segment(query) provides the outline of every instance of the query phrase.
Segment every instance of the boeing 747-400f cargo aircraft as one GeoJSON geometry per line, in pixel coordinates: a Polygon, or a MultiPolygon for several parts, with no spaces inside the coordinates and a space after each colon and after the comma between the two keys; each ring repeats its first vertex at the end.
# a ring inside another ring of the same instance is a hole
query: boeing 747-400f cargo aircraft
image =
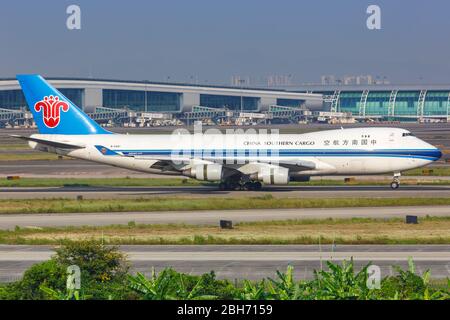
{"type": "Polygon", "coordinates": [[[142,172],[187,176],[200,180],[220,182],[219,187],[223,190],[259,190],[263,184],[286,184],[290,181],[308,181],[310,176],[339,175],[367,175],[393,173],[391,186],[394,190],[399,187],[399,178],[402,171],[424,166],[439,159],[442,155],[440,150],[414,136],[407,130],[395,128],[356,128],[325,131],[294,135],[282,134],[276,135],[246,134],[224,135],[219,132],[215,134],[127,135],[111,133],[100,126],[39,75],[21,75],[17,76],[40,133],[28,137],[14,136],[28,141],[30,146],[37,150],[100,163],[142,172]]]}

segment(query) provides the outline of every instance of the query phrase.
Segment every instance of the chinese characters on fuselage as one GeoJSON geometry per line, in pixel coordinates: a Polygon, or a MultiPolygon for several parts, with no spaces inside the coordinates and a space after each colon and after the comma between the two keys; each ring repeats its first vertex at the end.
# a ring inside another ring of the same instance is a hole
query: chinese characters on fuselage
{"type": "Polygon", "coordinates": [[[359,146],[357,145],[364,146],[369,146],[369,145],[373,146],[377,144],[377,140],[373,139],[354,139],[350,140],[348,139],[345,139],[341,140],[324,140],[323,143],[324,146],[359,146]]]}

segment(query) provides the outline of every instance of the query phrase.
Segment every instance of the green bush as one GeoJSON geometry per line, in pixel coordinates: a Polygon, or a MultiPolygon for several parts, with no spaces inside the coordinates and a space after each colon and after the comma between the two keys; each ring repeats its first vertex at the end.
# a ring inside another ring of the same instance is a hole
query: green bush
{"type": "Polygon", "coordinates": [[[126,257],[116,246],[107,246],[89,241],[84,242],[71,243],[57,249],[56,254],[53,258],[57,263],[66,267],[73,265],[77,265],[81,271],[81,292],[83,296],[91,297],[94,299],[111,299],[132,298],[132,293],[126,284],[129,267],[126,257]]]}
{"type": "Polygon", "coordinates": [[[350,262],[345,261],[340,265],[329,262],[327,262],[328,270],[314,271],[315,277],[313,281],[305,283],[303,287],[309,298],[325,300],[342,300],[365,299],[372,299],[376,291],[368,289],[366,282],[368,277],[367,269],[369,265],[365,266],[359,272],[355,273],[352,259],[350,262]]]}
{"type": "Polygon", "coordinates": [[[119,251],[117,247],[111,247],[92,242],[75,243],[68,244],[60,248],[56,249],[56,254],[48,261],[34,265],[26,271],[23,277],[20,281],[5,286],[0,292],[0,299],[53,299],[56,297],[62,297],[66,295],[67,268],[72,265],[77,265],[81,271],[81,290],[77,295],[84,298],[101,299],[134,299],[135,297],[128,285],[127,279],[129,266],[124,254],[119,251]]]}
{"type": "Polygon", "coordinates": [[[381,292],[383,293],[383,297],[389,299],[395,299],[406,300],[404,299],[425,300],[450,299],[450,279],[448,282],[447,290],[438,290],[432,287],[429,282],[430,274],[429,270],[425,271],[422,276],[416,274],[414,263],[410,259],[408,270],[403,270],[399,267],[395,267],[398,274],[397,276],[391,276],[384,278],[381,284],[381,292]]]}
{"type": "Polygon", "coordinates": [[[19,297],[20,292],[18,288],[17,289],[17,284],[15,281],[14,283],[4,284],[0,284],[0,300],[20,300],[20,295],[19,297]]]}
{"type": "Polygon", "coordinates": [[[6,285],[3,290],[0,290],[0,299],[17,300],[39,300],[46,299],[47,297],[46,293],[39,289],[41,286],[45,286],[54,288],[57,290],[65,290],[66,284],[66,269],[53,259],[50,260],[36,264],[29,268],[24,274],[23,278],[19,281],[6,285]]]}
{"type": "Polygon", "coordinates": [[[169,300],[180,299],[191,300],[214,299],[232,299],[235,295],[235,288],[231,283],[225,280],[217,280],[213,272],[207,273],[200,276],[196,276],[179,273],[170,268],[166,268],[158,274],[153,270],[150,278],[146,278],[143,274],[139,273],[135,276],[129,276],[129,286],[138,294],[140,299],[151,300],[169,300]]]}
{"type": "Polygon", "coordinates": [[[66,266],[75,265],[79,266],[82,271],[82,274],[88,279],[102,282],[113,281],[124,278],[128,274],[129,265],[124,254],[118,250],[117,246],[106,246],[93,242],[87,241],[89,242],[71,243],[57,249],[54,258],[59,264],[66,266]]]}

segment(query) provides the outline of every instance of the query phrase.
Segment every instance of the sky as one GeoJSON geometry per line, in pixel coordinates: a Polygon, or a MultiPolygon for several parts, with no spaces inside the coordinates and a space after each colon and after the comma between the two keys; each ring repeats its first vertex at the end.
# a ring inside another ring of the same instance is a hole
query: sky
{"type": "Polygon", "coordinates": [[[0,5],[0,78],[12,77],[20,73],[35,73],[56,77],[87,77],[117,79],[228,84],[232,75],[249,76],[256,79],[275,74],[292,75],[293,83],[320,82],[320,75],[334,74],[338,76],[364,74],[386,77],[393,83],[450,83],[450,0],[418,0],[304,0],[226,0],[126,0],[79,0],[3,0],[0,5]],[[381,30],[369,30],[366,25],[367,7],[373,3],[381,8],[381,30]],[[77,4],[81,10],[81,30],[69,30],[66,26],[67,6],[77,4]]]}

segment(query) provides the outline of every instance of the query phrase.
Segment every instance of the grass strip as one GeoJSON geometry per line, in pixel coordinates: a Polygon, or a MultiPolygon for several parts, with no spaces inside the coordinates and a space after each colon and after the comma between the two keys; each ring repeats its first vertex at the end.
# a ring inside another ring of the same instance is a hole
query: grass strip
{"type": "Polygon", "coordinates": [[[203,182],[191,179],[173,178],[133,178],[125,177],[123,178],[21,178],[18,180],[10,180],[4,179],[0,180],[0,187],[78,187],[125,187],[132,186],[136,187],[159,186],[187,186],[202,185],[203,182]]]}
{"type": "Polygon", "coordinates": [[[220,210],[243,209],[278,209],[301,208],[327,208],[350,207],[372,207],[395,206],[417,206],[450,205],[450,198],[334,198],[288,198],[278,199],[269,194],[256,197],[228,198],[216,197],[200,198],[196,199],[180,197],[163,197],[128,199],[91,199],[83,200],[61,199],[29,199],[0,200],[0,214],[8,214],[59,213],[127,212],[190,210],[220,210]]]}
{"type": "Polygon", "coordinates": [[[0,148],[0,150],[5,151],[31,151],[32,149],[25,143],[18,144],[8,143],[3,143],[0,148]]]}
{"type": "Polygon", "coordinates": [[[433,167],[419,168],[407,171],[403,173],[403,175],[410,176],[423,176],[421,175],[430,176],[450,176],[450,166],[445,166],[447,167],[433,167]]]}
{"type": "MultiPolygon", "coordinates": [[[[123,187],[132,186],[136,187],[167,186],[200,186],[198,185],[210,186],[217,185],[213,183],[184,178],[135,178],[125,177],[123,178],[21,178],[18,180],[8,180],[5,178],[0,180],[0,187],[59,187],[70,186],[74,187],[79,186],[98,187],[102,186],[107,187],[123,187]]],[[[329,179],[313,180],[306,182],[291,182],[290,185],[319,186],[364,185],[381,185],[388,186],[391,180],[381,176],[378,180],[357,179],[349,183],[344,182],[344,180],[333,180],[329,179]]],[[[450,185],[450,180],[430,180],[402,179],[401,183],[404,185],[450,185]]]]}
{"type": "Polygon", "coordinates": [[[0,161],[26,161],[45,160],[58,160],[58,155],[49,153],[33,152],[29,152],[31,153],[0,153],[0,161]]]}
{"type": "Polygon", "coordinates": [[[179,245],[200,244],[315,244],[319,243],[328,244],[450,244],[450,217],[425,217],[420,219],[420,223],[416,225],[406,225],[402,219],[362,219],[292,220],[240,223],[230,230],[223,230],[214,226],[200,226],[177,224],[155,225],[139,225],[131,221],[126,225],[115,225],[99,227],[30,228],[17,228],[11,231],[0,231],[0,244],[59,244],[88,240],[111,244],[175,244],[179,245]]]}

